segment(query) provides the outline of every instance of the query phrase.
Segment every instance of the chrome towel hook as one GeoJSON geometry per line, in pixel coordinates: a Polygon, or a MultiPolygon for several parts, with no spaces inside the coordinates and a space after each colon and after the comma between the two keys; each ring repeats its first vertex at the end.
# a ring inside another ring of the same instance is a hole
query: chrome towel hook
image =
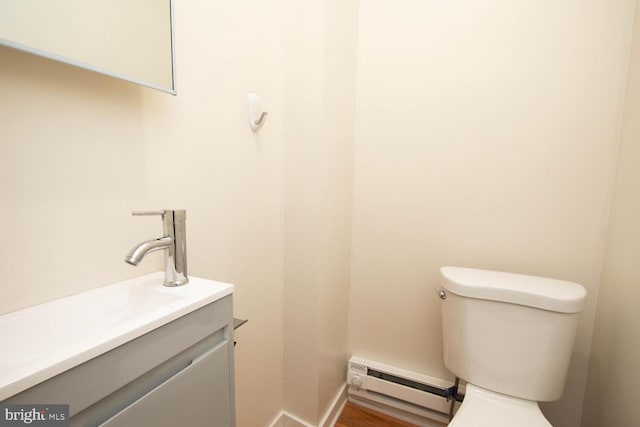
{"type": "Polygon", "coordinates": [[[254,92],[249,92],[248,96],[249,112],[249,124],[252,131],[255,132],[263,126],[266,120],[268,113],[261,111],[260,101],[260,97],[254,92]]]}

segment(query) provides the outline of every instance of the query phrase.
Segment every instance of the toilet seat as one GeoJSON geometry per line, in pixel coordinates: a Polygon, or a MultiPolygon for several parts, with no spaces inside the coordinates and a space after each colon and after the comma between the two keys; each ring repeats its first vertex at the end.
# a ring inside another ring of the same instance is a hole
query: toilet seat
{"type": "Polygon", "coordinates": [[[552,427],[541,412],[537,402],[508,396],[477,387],[471,384],[467,384],[464,400],[448,427],[552,427]]]}

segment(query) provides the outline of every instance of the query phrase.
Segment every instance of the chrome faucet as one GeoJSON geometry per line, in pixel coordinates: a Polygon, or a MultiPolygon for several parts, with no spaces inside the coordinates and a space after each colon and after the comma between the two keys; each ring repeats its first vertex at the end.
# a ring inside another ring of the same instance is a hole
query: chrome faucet
{"type": "Polygon", "coordinates": [[[149,253],[159,250],[165,250],[165,275],[164,286],[173,287],[188,284],[186,249],[186,237],[185,228],[186,210],[163,210],[161,211],[135,211],[131,214],[135,216],[160,215],[163,221],[163,237],[146,241],[139,244],[133,248],[125,258],[125,262],[135,266],[149,253]]]}

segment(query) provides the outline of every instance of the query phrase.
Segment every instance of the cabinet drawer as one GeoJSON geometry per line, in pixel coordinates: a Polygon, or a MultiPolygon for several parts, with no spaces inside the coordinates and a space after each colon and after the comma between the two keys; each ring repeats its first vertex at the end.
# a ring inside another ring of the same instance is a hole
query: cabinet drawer
{"type": "Polygon", "coordinates": [[[103,427],[124,427],[150,425],[155,427],[200,426],[231,427],[232,414],[230,413],[231,403],[231,381],[229,367],[229,343],[225,342],[197,358],[188,366],[167,380],[102,424],[103,427]]]}

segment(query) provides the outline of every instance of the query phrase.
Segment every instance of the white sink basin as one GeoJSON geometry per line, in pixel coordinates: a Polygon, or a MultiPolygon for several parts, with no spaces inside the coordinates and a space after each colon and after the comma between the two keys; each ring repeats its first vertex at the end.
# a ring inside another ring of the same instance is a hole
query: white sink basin
{"type": "Polygon", "coordinates": [[[0,401],[20,392],[193,311],[232,293],[234,285],[191,277],[188,285],[177,287],[166,287],[162,285],[165,273],[157,272],[18,311],[0,316],[0,340],[3,344],[3,349],[0,353],[0,401]]]}

